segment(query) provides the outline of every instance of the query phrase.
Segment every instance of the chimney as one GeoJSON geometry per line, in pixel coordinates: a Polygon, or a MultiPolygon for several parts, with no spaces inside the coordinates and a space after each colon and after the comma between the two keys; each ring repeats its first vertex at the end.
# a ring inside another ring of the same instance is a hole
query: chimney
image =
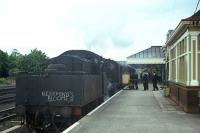
{"type": "Polygon", "coordinates": [[[175,30],[168,30],[167,35],[166,41],[170,38],[174,31],[175,30]]]}

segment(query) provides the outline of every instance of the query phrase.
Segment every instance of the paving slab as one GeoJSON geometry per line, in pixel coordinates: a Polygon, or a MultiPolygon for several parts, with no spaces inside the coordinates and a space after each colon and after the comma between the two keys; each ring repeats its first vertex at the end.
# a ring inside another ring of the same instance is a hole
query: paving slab
{"type": "Polygon", "coordinates": [[[162,97],[161,93],[158,91],[144,91],[140,90],[124,90],[122,91],[93,113],[86,116],[73,125],[67,132],[72,133],[200,133],[200,114],[189,114],[185,113],[178,108],[178,106],[167,98],[162,97]]]}

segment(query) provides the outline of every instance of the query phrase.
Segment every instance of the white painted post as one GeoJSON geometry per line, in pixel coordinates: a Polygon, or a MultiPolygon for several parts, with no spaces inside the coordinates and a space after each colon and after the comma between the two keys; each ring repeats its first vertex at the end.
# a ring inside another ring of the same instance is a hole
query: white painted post
{"type": "Polygon", "coordinates": [[[179,63],[178,58],[178,49],[177,45],[175,46],[176,52],[176,56],[175,54],[176,58],[175,56],[176,60],[175,58],[176,62],[176,75],[175,82],[178,82],[179,81],[179,77],[178,73],[179,75],[178,70],[179,66],[178,68],[179,63]]]}
{"type": "Polygon", "coordinates": [[[168,53],[169,55],[169,70],[168,75],[169,73],[168,77],[169,82],[171,79],[171,68],[172,70],[171,61],[171,54],[170,45],[168,48],[169,49],[168,53]]]}
{"type": "Polygon", "coordinates": [[[190,76],[191,73],[190,68],[191,70],[191,65],[189,61],[190,61],[190,57],[189,59],[190,55],[189,51],[190,52],[189,50],[190,40],[190,35],[188,34],[187,38],[186,36],[187,41],[186,39],[187,43],[186,45],[187,49],[187,52],[186,50],[187,56],[186,54],[187,66],[187,78],[186,85],[189,86],[190,84],[190,78],[191,74],[190,76]]]}
{"type": "Polygon", "coordinates": [[[199,71],[198,73],[199,69],[198,63],[199,65],[198,60],[199,62],[198,55],[198,42],[199,44],[198,39],[199,34],[197,34],[196,37],[196,52],[195,50],[196,54],[196,77],[197,85],[199,85],[199,81],[198,77],[199,71]]]}
{"type": "Polygon", "coordinates": [[[199,32],[191,32],[191,54],[192,52],[191,57],[192,57],[191,60],[192,58],[191,63],[191,86],[198,86],[199,85],[199,81],[197,80],[197,76],[198,62],[197,63],[198,59],[197,61],[198,57],[197,59],[198,54],[197,53],[197,48],[196,50],[197,46],[198,38],[197,39],[198,33],[199,32]],[[193,67],[195,61],[195,66],[196,64],[195,69],[194,71],[193,68],[193,67]],[[193,59],[193,55],[195,54],[196,60],[193,59]],[[195,43],[195,47],[193,41],[197,42],[195,43]],[[196,49],[194,52],[194,47],[196,49]],[[195,73],[193,72],[196,71],[195,73]],[[195,80],[194,78],[195,76],[195,80]],[[196,75],[193,75],[194,74],[196,75]]]}

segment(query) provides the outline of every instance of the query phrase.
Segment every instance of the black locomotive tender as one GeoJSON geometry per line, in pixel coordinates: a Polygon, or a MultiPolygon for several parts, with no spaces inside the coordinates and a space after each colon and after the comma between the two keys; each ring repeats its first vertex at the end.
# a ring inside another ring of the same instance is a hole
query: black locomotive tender
{"type": "Polygon", "coordinates": [[[111,96],[122,88],[122,74],[125,73],[135,72],[135,70],[130,67],[123,65],[121,65],[114,61],[109,59],[105,59],[98,55],[92,52],[84,50],[71,50],[65,52],[57,57],[50,59],[48,67],[43,73],[21,73],[17,76],[16,83],[16,106],[18,115],[22,116],[24,121],[27,126],[32,128],[44,130],[52,126],[56,128],[62,123],[69,124],[85,115],[95,107],[101,103],[107,98],[111,96]]]}

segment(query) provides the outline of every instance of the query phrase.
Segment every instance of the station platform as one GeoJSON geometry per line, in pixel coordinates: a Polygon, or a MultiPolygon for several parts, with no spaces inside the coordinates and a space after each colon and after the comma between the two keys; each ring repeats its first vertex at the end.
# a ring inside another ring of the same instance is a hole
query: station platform
{"type": "Polygon", "coordinates": [[[140,90],[122,90],[113,97],[105,102],[99,107],[91,112],[68,128],[62,133],[123,133],[200,133],[200,114],[188,114],[184,112],[172,101],[168,98],[162,97],[160,91],[151,91],[152,87],[150,85],[150,90],[146,91],[142,90],[143,86],[139,85],[140,90]]]}

